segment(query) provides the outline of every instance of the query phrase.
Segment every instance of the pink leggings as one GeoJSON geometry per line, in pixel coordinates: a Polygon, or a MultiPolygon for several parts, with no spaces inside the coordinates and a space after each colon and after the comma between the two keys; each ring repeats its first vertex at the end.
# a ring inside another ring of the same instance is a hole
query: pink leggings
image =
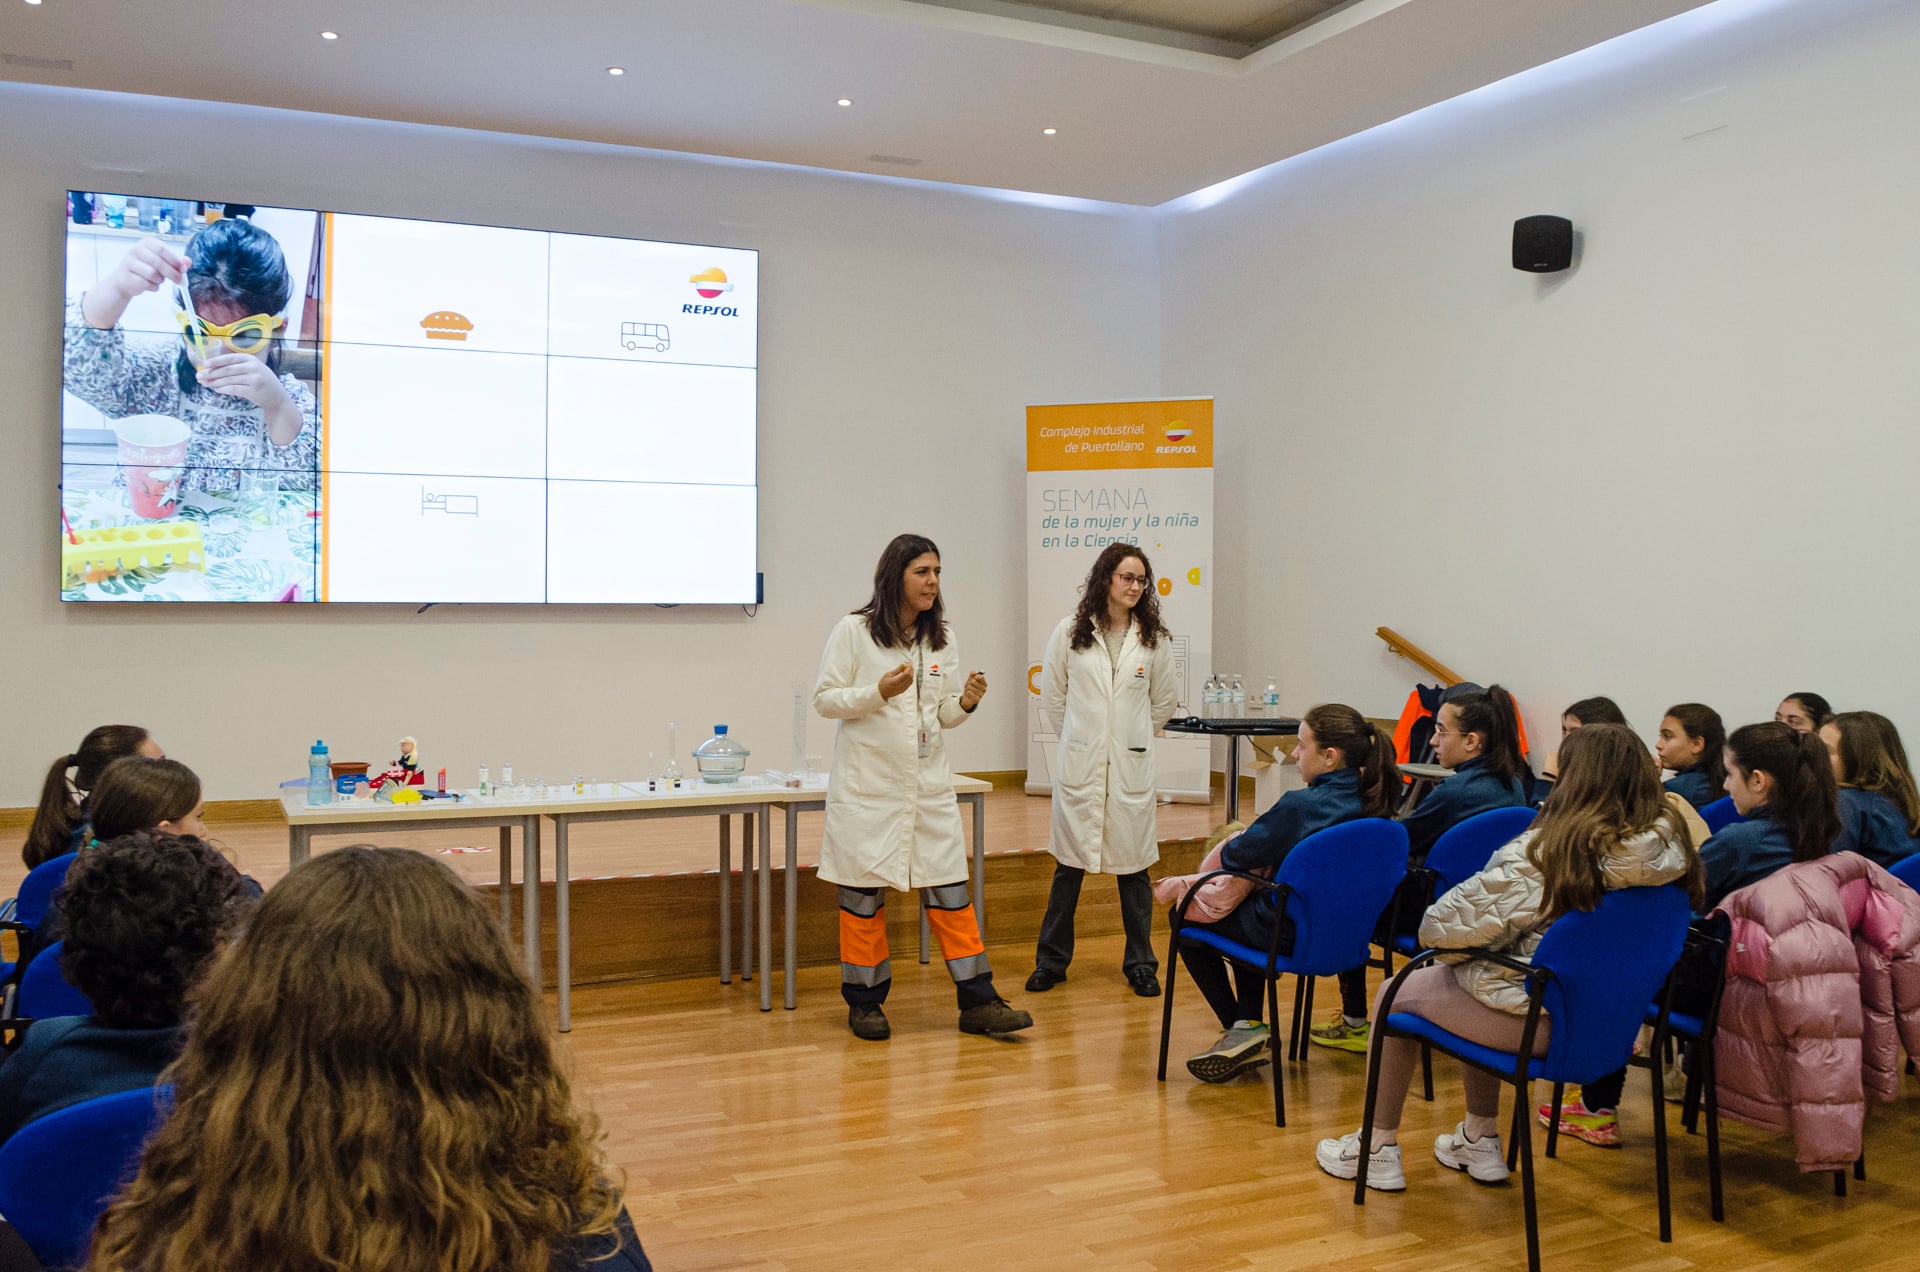
{"type": "MultiPolygon", "coordinates": [[[[1482,1045],[1511,1052],[1520,1048],[1526,1018],[1490,1008],[1461,987],[1450,965],[1430,964],[1410,973],[1394,1000],[1393,1011],[1419,1015],[1445,1030],[1482,1045]]],[[[1380,1074],[1372,1130],[1382,1132],[1396,1132],[1419,1055],[1420,1042],[1404,1037],[1385,1038],[1381,1035],[1383,986],[1374,1003],[1374,1046],[1380,1054],[1380,1074]]],[[[1501,1079],[1482,1070],[1462,1064],[1467,1113],[1480,1117],[1497,1118],[1501,1079]]],[[[1543,1014],[1537,1027],[1533,1054],[1540,1057],[1547,1049],[1551,1022],[1543,1014]]]]}

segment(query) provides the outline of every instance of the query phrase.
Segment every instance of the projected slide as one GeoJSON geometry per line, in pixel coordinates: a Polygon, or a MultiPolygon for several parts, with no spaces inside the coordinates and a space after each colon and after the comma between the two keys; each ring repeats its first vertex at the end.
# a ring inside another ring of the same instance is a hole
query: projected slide
{"type": "Polygon", "coordinates": [[[76,191],[68,196],[62,432],[61,593],[65,600],[578,603],[749,603],[757,596],[757,253],[747,250],[76,191]]]}

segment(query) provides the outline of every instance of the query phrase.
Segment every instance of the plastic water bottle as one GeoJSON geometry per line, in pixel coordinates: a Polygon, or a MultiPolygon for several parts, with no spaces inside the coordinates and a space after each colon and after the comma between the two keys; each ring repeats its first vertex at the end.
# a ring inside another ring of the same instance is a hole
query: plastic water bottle
{"type": "Polygon", "coordinates": [[[483,799],[491,794],[490,771],[488,765],[480,765],[478,772],[479,786],[478,793],[483,799]]]}
{"type": "Polygon", "coordinates": [[[715,735],[694,749],[693,755],[702,780],[707,783],[726,784],[736,783],[744,771],[750,751],[728,734],[728,725],[720,724],[715,726],[715,735]]]}
{"type": "Polygon", "coordinates": [[[1220,697],[1219,690],[1219,679],[1217,675],[1210,674],[1205,683],[1202,696],[1203,716],[1209,718],[1217,716],[1220,697]]]}
{"type": "Polygon", "coordinates": [[[328,749],[322,740],[316,740],[310,750],[306,801],[308,805],[325,805],[331,803],[333,794],[330,771],[328,749]]]}
{"type": "Polygon", "coordinates": [[[1261,699],[1265,714],[1270,717],[1278,717],[1280,697],[1277,685],[1277,678],[1270,676],[1267,682],[1261,699]]]}
{"type": "Polygon", "coordinates": [[[1229,714],[1237,718],[1246,716],[1247,697],[1242,678],[1239,673],[1234,673],[1231,678],[1229,693],[1230,709],[1229,714]]]}

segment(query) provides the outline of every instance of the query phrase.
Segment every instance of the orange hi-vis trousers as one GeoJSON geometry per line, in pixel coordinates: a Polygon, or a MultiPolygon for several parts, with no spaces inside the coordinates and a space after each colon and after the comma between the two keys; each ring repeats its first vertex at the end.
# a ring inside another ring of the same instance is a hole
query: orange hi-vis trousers
{"type": "MultiPolygon", "coordinates": [[[[843,996],[850,1005],[877,1005],[884,1002],[892,981],[882,889],[849,887],[839,886],[839,938],[843,996]]],[[[966,881],[919,889],[921,903],[955,985],[962,1009],[995,999],[991,984],[991,971],[966,881]]]]}

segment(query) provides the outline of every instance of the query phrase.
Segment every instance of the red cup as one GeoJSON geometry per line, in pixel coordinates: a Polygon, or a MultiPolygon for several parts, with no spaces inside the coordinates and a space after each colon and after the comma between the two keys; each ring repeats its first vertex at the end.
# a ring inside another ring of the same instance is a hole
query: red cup
{"type": "Polygon", "coordinates": [[[127,485],[134,514],[145,519],[161,519],[172,516],[177,509],[180,480],[186,461],[190,428],[176,417],[164,415],[138,415],[113,421],[118,441],[118,457],[127,485]]]}

